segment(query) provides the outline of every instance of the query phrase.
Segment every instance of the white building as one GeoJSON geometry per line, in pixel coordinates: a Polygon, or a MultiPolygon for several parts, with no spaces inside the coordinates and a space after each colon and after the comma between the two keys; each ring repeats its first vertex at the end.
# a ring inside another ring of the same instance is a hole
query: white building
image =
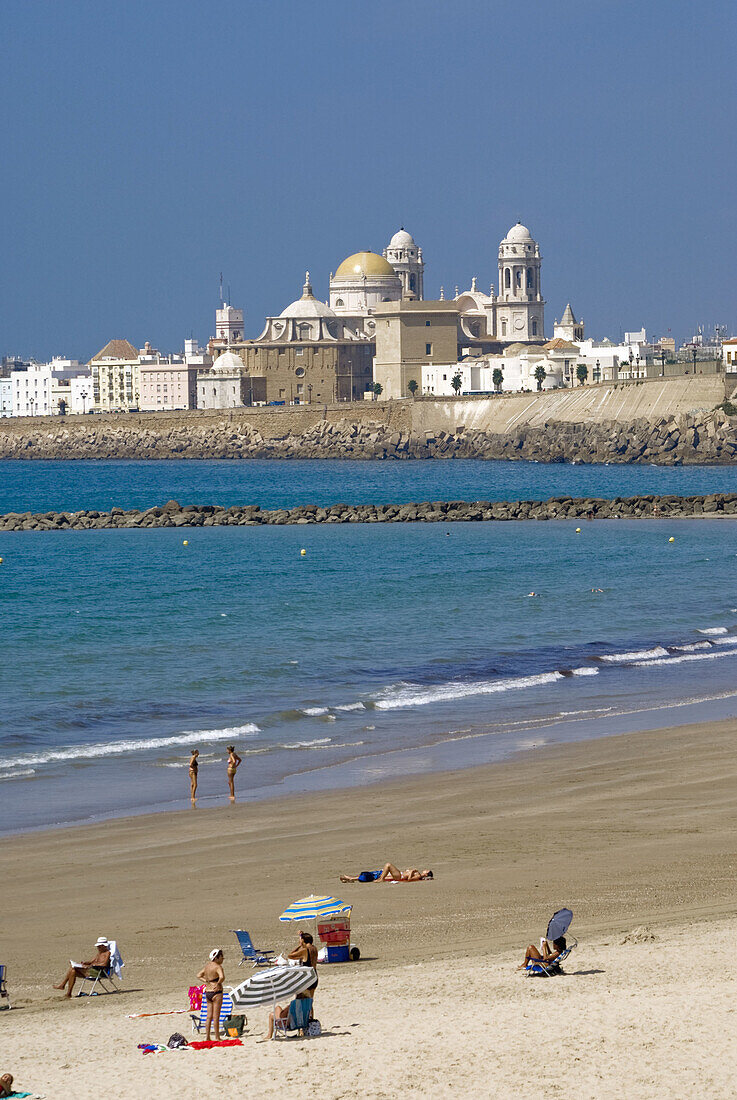
{"type": "Polygon", "coordinates": [[[57,357],[48,363],[29,362],[25,367],[13,370],[10,375],[11,407],[13,416],[61,415],[83,411],[83,403],[80,394],[85,387],[90,389],[90,370],[77,361],[57,357]]]}
{"type": "Polygon", "coordinates": [[[10,376],[4,377],[0,377],[0,418],[12,416],[12,384],[10,376]]]}
{"type": "Polygon", "coordinates": [[[532,341],[544,339],[544,302],[541,291],[541,257],[538,244],[533,239],[528,228],[520,223],[516,223],[499,245],[499,293],[496,302],[496,337],[502,341],[532,341]]]}
{"type": "MultiPolygon", "coordinates": [[[[437,396],[450,396],[455,393],[451,380],[459,373],[461,378],[460,394],[490,394],[496,392],[518,392],[556,389],[564,385],[563,363],[565,358],[554,351],[519,344],[510,346],[503,355],[489,355],[445,365],[428,364],[422,367],[422,393],[437,396]],[[541,369],[546,373],[539,379],[535,373],[541,369]]],[[[569,351],[569,362],[573,362],[575,358],[569,351]]]]}

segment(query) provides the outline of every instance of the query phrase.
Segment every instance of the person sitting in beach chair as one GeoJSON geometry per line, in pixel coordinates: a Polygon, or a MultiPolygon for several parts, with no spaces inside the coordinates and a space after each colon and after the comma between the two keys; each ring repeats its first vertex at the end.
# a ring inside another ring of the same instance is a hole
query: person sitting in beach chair
{"type": "Polygon", "coordinates": [[[560,961],[569,954],[570,950],[567,946],[566,938],[562,936],[549,943],[546,938],[541,941],[541,950],[532,944],[527,947],[524,960],[517,969],[526,970],[537,967],[547,973],[560,972],[560,961]]]}
{"type": "Polygon", "coordinates": [[[6,983],[6,964],[0,964],[0,1002],[5,998],[7,1001],[7,1005],[0,1004],[0,1007],[10,1009],[11,1005],[6,983]]]}
{"type": "Polygon", "coordinates": [[[361,882],[380,882],[384,881],[397,882],[415,882],[434,879],[433,871],[428,869],[422,870],[414,868],[409,868],[402,872],[394,865],[387,862],[381,870],[375,871],[364,871],[355,876],[340,874],[340,881],[344,883],[361,882]]]}
{"type": "Polygon", "coordinates": [[[65,996],[70,999],[77,978],[89,979],[87,978],[97,979],[104,975],[110,977],[110,966],[111,958],[110,941],[105,937],[99,937],[95,945],[96,954],[89,962],[75,963],[70,960],[71,964],[61,982],[52,987],[57,990],[66,990],[65,996]]]}
{"type": "Polygon", "coordinates": [[[271,1039],[280,1034],[285,1035],[290,1031],[296,1030],[305,1035],[310,1022],[313,1003],[311,997],[296,997],[286,1009],[276,1004],[276,1013],[270,1011],[268,1029],[266,1039],[271,1039]]]}

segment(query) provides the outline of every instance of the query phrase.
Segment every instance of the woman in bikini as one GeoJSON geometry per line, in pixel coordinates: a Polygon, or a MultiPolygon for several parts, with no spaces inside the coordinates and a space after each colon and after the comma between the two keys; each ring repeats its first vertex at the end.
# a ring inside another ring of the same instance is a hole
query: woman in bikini
{"type": "Polygon", "coordinates": [[[236,772],[242,761],[240,757],[236,752],[234,746],[227,746],[228,756],[227,772],[229,788],[229,797],[231,801],[235,801],[234,781],[236,772]]]}
{"type": "Polygon", "coordinates": [[[206,1030],[206,1040],[211,1041],[211,1028],[214,1020],[216,1042],[220,1040],[220,1016],[223,998],[224,973],[222,965],[224,952],[220,949],[215,949],[210,952],[208,964],[197,974],[197,980],[205,983],[205,997],[207,1005],[206,1030]]]}
{"type": "Polygon", "coordinates": [[[191,800],[193,804],[195,803],[198,781],[198,763],[199,749],[192,749],[189,764],[189,772],[191,788],[191,800]]]}

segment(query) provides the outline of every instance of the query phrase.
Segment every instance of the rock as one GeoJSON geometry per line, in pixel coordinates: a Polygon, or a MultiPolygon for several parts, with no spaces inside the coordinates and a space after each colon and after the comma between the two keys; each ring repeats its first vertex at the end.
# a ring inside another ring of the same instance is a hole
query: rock
{"type": "Polygon", "coordinates": [[[637,926],[625,935],[620,942],[621,945],[634,944],[639,944],[656,942],[657,938],[648,926],[637,926]]]}

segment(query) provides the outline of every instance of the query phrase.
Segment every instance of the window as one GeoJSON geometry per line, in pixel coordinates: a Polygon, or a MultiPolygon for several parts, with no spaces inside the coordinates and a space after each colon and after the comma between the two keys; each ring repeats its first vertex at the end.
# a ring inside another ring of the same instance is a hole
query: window
{"type": "Polygon", "coordinates": [[[341,307],[345,304],[344,303],[342,299],[338,298],[336,301],[336,307],[341,307]]]}
{"type": "Polygon", "coordinates": [[[426,355],[431,355],[432,353],[432,344],[430,343],[426,343],[425,347],[426,351],[425,350],[426,355]]]}
{"type": "Polygon", "coordinates": [[[431,325],[431,321],[430,320],[426,320],[425,322],[425,326],[428,327],[432,326],[431,325]]]}
{"type": "Polygon", "coordinates": [[[504,284],[506,288],[510,288],[511,284],[511,277],[509,268],[505,269],[504,284]]]}
{"type": "Polygon", "coordinates": [[[413,292],[416,288],[416,278],[414,274],[410,274],[409,281],[409,289],[413,292]]]}
{"type": "Polygon", "coordinates": [[[301,347],[299,347],[295,349],[295,355],[298,356],[303,356],[305,350],[301,347]]]}
{"type": "Polygon", "coordinates": [[[521,288],[522,284],[522,273],[520,269],[517,269],[515,273],[515,282],[516,288],[521,288]]]}
{"type": "Polygon", "coordinates": [[[535,336],[538,334],[538,325],[537,320],[533,319],[532,324],[532,335],[535,336]]]}
{"type": "Polygon", "coordinates": [[[526,283],[527,289],[533,289],[533,273],[532,268],[527,268],[526,283]]]}
{"type": "Polygon", "coordinates": [[[507,332],[507,322],[506,320],[502,320],[501,324],[502,336],[506,336],[507,332]]]}
{"type": "Polygon", "coordinates": [[[298,394],[302,394],[304,391],[304,386],[302,383],[298,383],[296,387],[296,389],[298,394]]]}
{"type": "Polygon", "coordinates": [[[301,366],[295,369],[295,373],[297,377],[301,378],[304,377],[305,373],[305,368],[301,366]]]}

